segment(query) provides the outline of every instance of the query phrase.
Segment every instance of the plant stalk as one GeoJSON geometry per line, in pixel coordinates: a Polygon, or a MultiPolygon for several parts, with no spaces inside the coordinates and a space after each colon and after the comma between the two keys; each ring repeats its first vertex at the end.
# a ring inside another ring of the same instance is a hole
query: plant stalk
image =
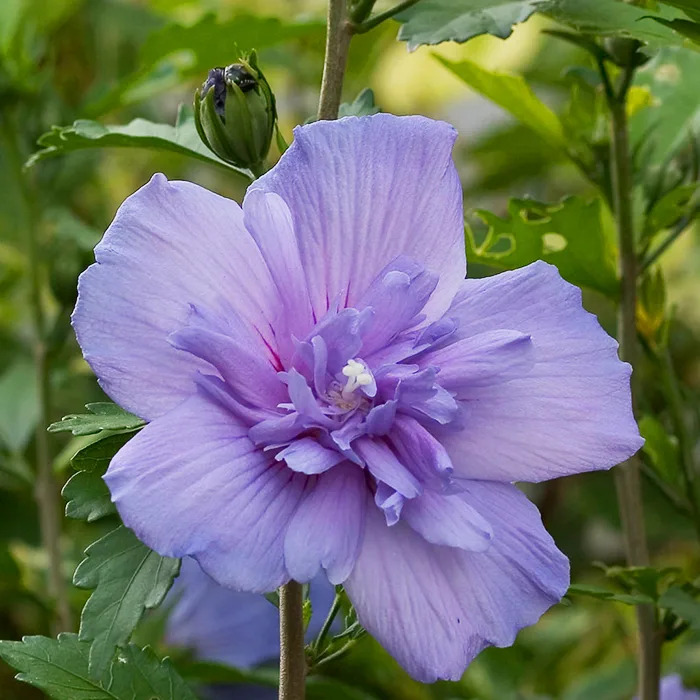
{"type": "Polygon", "coordinates": [[[303,606],[303,586],[295,581],[291,581],[280,588],[279,610],[280,614],[280,667],[279,700],[304,700],[305,692],[306,663],[304,649],[304,629],[302,612],[303,606]]]}
{"type": "Polygon", "coordinates": [[[36,215],[37,203],[22,167],[23,162],[18,133],[11,121],[11,117],[7,112],[1,116],[8,158],[12,165],[21,194],[25,212],[27,252],[29,267],[30,302],[34,335],[33,354],[37,383],[35,387],[39,408],[39,416],[35,434],[36,479],[34,495],[37,506],[42,544],[48,556],[48,593],[55,606],[55,617],[52,631],[56,633],[72,630],[72,622],[66,582],[63,573],[60,541],[61,533],[61,515],[59,490],[53,472],[50,447],[46,430],[51,421],[50,408],[51,403],[49,370],[46,346],[46,327],[41,294],[41,266],[36,215]]]}
{"type": "MultiPolygon", "coordinates": [[[[626,97],[633,69],[628,67],[623,75],[618,92],[609,97],[612,130],[611,155],[614,205],[618,235],[621,284],[621,294],[618,312],[618,335],[620,358],[634,367],[637,353],[636,314],[636,300],[638,267],[632,211],[631,186],[631,172],[626,108],[626,97]]],[[[639,457],[635,456],[615,468],[615,480],[621,519],[625,540],[627,561],[629,566],[647,566],[649,562],[641,488],[639,457]]],[[[654,606],[641,604],[637,609],[640,654],[638,670],[639,700],[658,700],[661,642],[654,606]]],[[[635,396],[633,380],[632,385],[633,407],[635,396]]]]}
{"type": "Polygon", "coordinates": [[[346,14],[346,0],[329,0],[327,22],[326,47],[318,113],[318,120],[331,120],[337,118],[341,99],[343,82],[352,32],[352,28],[346,14]]]}

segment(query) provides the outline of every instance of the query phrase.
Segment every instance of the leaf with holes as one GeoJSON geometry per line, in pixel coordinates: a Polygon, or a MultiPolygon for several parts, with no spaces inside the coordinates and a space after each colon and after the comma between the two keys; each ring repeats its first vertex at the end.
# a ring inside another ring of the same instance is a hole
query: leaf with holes
{"type": "Polygon", "coordinates": [[[49,432],[63,432],[68,431],[77,436],[94,434],[104,431],[116,431],[135,430],[145,425],[145,421],[121,408],[115,404],[107,402],[86,403],[86,407],[90,413],[86,414],[73,414],[66,416],[60,421],[49,426],[49,432]]]}
{"type": "Polygon", "coordinates": [[[179,572],[180,560],[161,556],[141,543],[131,531],[121,526],[88,547],[85,552],[86,557],[75,571],[73,582],[78,588],[95,588],[81,613],[80,639],[92,641],[89,660],[90,673],[100,677],[108,668],[116,647],[125,645],[145,610],[157,607],[162,601],[179,572]]]}
{"type": "Polygon", "coordinates": [[[16,678],[44,691],[48,697],[57,700],[134,700],[139,697],[151,700],[196,700],[195,696],[167,659],[160,662],[150,648],[140,649],[134,645],[129,645],[112,665],[111,673],[99,681],[88,672],[89,643],[80,641],[76,634],[62,633],[55,639],[39,636],[27,636],[21,641],[0,641],[0,657],[19,672],[16,678]]]}
{"type": "Polygon", "coordinates": [[[508,217],[502,218],[485,210],[477,210],[475,214],[486,223],[488,229],[482,241],[478,244],[475,234],[469,226],[466,230],[467,259],[502,269],[515,269],[541,259],[557,266],[562,276],[571,283],[597,290],[609,297],[615,297],[618,289],[615,261],[614,232],[601,200],[586,201],[578,197],[570,197],[557,204],[544,204],[532,200],[514,199],[508,203],[508,217]]]}
{"type": "Polygon", "coordinates": [[[426,44],[433,45],[448,41],[465,42],[474,37],[484,34],[490,34],[504,39],[511,35],[514,25],[526,21],[535,11],[539,0],[423,0],[412,7],[397,15],[396,19],[402,23],[398,38],[408,43],[409,51],[426,44]]]}

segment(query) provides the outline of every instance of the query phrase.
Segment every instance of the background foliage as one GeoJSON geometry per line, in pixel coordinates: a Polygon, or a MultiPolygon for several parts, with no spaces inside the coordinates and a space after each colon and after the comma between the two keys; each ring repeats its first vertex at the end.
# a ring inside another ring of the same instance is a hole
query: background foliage
{"type": "MultiPolygon", "coordinates": [[[[644,352],[636,371],[639,382],[647,525],[655,570],[631,572],[620,568],[624,557],[611,474],[587,474],[533,487],[529,495],[539,504],[545,523],[572,562],[572,593],[537,625],[522,632],[513,649],[484,651],[459,682],[422,686],[410,680],[374,641],[364,636],[343,660],[327,665],[310,686],[311,697],[424,699],[435,698],[617,700],[630,697],[634,686],[634,602],[651,601],[668,617],[663,666],[700,688],[700,624],[697,496],[687,491],[700,457],[700,240],[697,227],[700,114],[700,12],[692,0],[629,4],[616,0],[422,0],[406,12],[353,39],[341,113],[420,113],[454,122],[460,133],[455,155],[465,190],[467,251],[473,277],[543,259],[557,265],[565,278],[584,288],[584,302],[614,334],[617,252],[611,206],[608,115],[596,61],[615,59],[623,36],[644,42],[627,104],[634,159],[634,218],[645,269],[636,319],[644,352]]],[[[195,134],[189,104],[209,68],[234,61],[239,52],[255,48],[276,96],[282,134],[291,141],[291,128],[315,114],[324,48],[324,3],[311,0],[215,0],[4,0],[0,5],[0,627],[2,640],[54,636],[57,629],[47,552],[39,532],[42,511],[53,497],[36,465],[45,460],[66,501],[60,546],[62,580],[76,582],[69,590],[73,633],[84,604],[79,633],[0,644],[0,697],[8,700],[41,697],[41,691],[11,679],[16,671],[55,698],[193,697],[188,682],[270,681],[270,674],[199,665],[162,643],[160,613],[141,615],[159,604],[179,566],[145,549],[118,521],[101,478],[111,456],[140,423],[109,406],[80,355],[69,325],[78,276],[119,203],[158,170],[171,178],[192,180],[240,201],[248,178],[207,150],[195,134]],[[46,434],[45,427],[87,404],[90,412],[46,434]],[[105,612],[114,619],[107,634],[102,627],[105,612]],[[173,653],[180,676],[163,655],[173,653]]]]}

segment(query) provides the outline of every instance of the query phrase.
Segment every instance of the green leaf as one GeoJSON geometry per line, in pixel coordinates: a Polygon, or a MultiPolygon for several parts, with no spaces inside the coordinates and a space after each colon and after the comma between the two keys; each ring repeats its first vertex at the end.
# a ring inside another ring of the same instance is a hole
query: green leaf
{"type": "Polygon", "coordinates": [[[167,659],[160,662],[150,648],[140,649],[134,645],[130,645],[120,653],[119,659],[113,663],[110,674],[100,681],[95,679],[88,671],[89,643],[80,641],[76,634],[62,633],[55,639],[39,636],[24,637],[22,641],[0,641],[0,656],[11,666],[21,672],[15,678],[40,689],[55,700],[196,700],[195,696],[167,659]]]}
{"type": "Polygon", "coordinates": [[[306,631],[310,622],[313,612],[313,607],[310,599],[306,598],[303,602],[302,609],[302,614],[304,630],[306,631]]]}
{"type": "Polygon", "coordinates": [[[380,108],[375,103],[373,90],[366,88],[359,93],[355,100],[351,103],[342,103],[339,108],[339,117],[354,116],[368,116],[380,112],[380,108]]]}
{"type": "Polygon", "coordinates": [[[58,700],[97,700],[103,698],[117,698],[88,674],[88,662],[89,644],[80,642],[75,634],[62,633],[55,639],[39,636],[28,636],[19,641],[0,641],[0,656],[11,666],[19,671],[17,679],[41,689],[51,698],[58,700]]]}
{"type": "Polygon", "coordinates": [[[472,230],[467,226],[466,233],[467,256],[470,261],[493,266],[502,269],[515,269],[541,259],[557,266],[562,276],[571,283],[597,290],[610,297],[615,297],[618,289],[615,261],[614,237],[601,200],[597,199],[587,203],[580,197],[569,197],[558,204],[544,204],[529,200],[513,199],[508,204],[508,218],[501,218],[487,211],[477,209],[476,214],[487,224],[488,230],[482,242],[477,244],[472,230]]]}
{"type": "Polygon", "coordinates": [[[672,611],[677,617],[681,618],[687,622],[693,630],[700,632],[700,602],[679,586],[673,586],[666,591],[659,599],[659,605],[672,611]]]}
{"type": "Polygon", "coordinates": [[[668,27],[696,43],[700,43],[700,23],[678,18],[677,19],[669,20],[657,17],[653,17],[654,20],[668,27]]]}
{"type": "Polygon", "coordinates": [[[646,220],[645,235],[651,235],[663,229],[671,227],[691,210],[689,204],[696,193],[700,192],[700,182],[686,185],[681,185],[664,194],[654,205],[646,220]]]}
{"type": "Polygon", "coordinates": [[[630,119],[630,138],[633,150],[644,144],[649,144],[653,149],[647,167],[662,165],[687,141],[692,132],[696,132],[700,121],[700,102],[697,97],[700,92],[700,52],[666,47],[636,73],[634,85],[647,88],[652,96],[651,104],[638,112],[630,119]]]}
{"type": "Polygon", "coordinates": [[[111,460],[118,450],[125,445],[127,441],[133,437],[133,432],[126,432],[108,435],[97,440],[82,448],[72,457],[71,462],[73,468],[79,471],[86,471],[95,472],[101,475],[105,472],[111,460]]]}
{"type": "Polygon", "coordinates": [[[70,126],[54,126],[51,131],[44,134],[39,138],[38,144],[44,147],[33,154],[27,162],[27,168],[47,158],[87,149],[112,148],[143,148],[173,152],[238,173],[247,178],[251,178],[249,171],[230,165],[211,152],[202,142],[196,130],[193,119],[185,108],[181,106],[175,126],[153,122],[143,119],[136,119],[125,125],[106,126],[94,121],[84,120],[77,120],[70,126]]]}
{"type": "Polygon", "coordinates": [[[116,513],[116,509],[111,500],[111,496],[106,484],[99,473],[80,471],[70,478],[63,488],[62,495],[66,502],[65,515],[70,518],[84,520],[88,522],[92,522],[108,515],[116,513]]]}
{"type": "Polygon", "coordinates": [[[681,13],[671,9],[665,9],[658,13],[652,13],[647,9],[619,0],[545,0],[537,5],[537,11],[547,15],[557,21],[573,28],[582,33],[600,36],[619,36],[633,38],[656,46],[675,45],[683,45],[684,38],[671,29],[662,25],[655,21],[656,17],[672,19],[681,13]]]}
{"type": "Polygon", "coordinates": [[[279,609],[280,603],[280,597],[279,590],[275,590],[268,593],[265,593],[264,596],[272,605],[279,609]]]}
{"type": "Polygon", "coordinates": [[[73,435],[88,435],[98,433],[102,431],[114,431],[135,430],[145,425],[145,421],[130,413],[115,404],[107,402],[98,402],[85,405],[90,414],[73,414],[66,416],[60,421],[49,426],[48,431],[53,432],[60,432],[71,431],[73,435]]]}
{"type": "Polygon", "coordinates": [[[659,421],[651,415],[645,415],[639,421],[639,430],[645,441],[643,452],[649,457],[649,461],[654,470],[664,482],[673,485],[678,485],[680,480],[679,451],[676,439],[668,434],[659,421]]]}
{"type": "Polygon", "coordinates": [[[663,3],[681,10],[689,17],[694,20],[700,22],[700,5],[697,0],[662,0],[663,3]]]}
{"type": "Polygon", "coordinates": [[[632,595],[632,594],[617,593],[608,589],[592,585],[584,584],[572,584],[569,588],[567,595],[582,595],[602,600],[607,600],[624,603],[628,605],[653,604],[654,600],[647,596],[639,594],[632,595]]]}
{"type": "Polygon", "coordinates": [[[37,424],[39,416],[38,394],[36,388],[36,373],[34,365],[29,359],[17,359],[0,377],[0,440],[12,453],[20,453],[27,445],[37,424]]]}
{"type": "Polygon", "coordinates": [[[90,673],[99,677],[108,669],[116,647],[125,645],[145,609],[155,608],[160,604],[179,572],[180,563],[178,559],[162,557],[142,544],[130,530],[121,526],[86,548],[86,557],[75,571],[73,582],[78,588],[95,588],[82,611],[80,629],[80,640],[92,641],[89,660],[90,673]]]}
{"type": "Polygon", "coordinates": [[[556,114],[535,95],[532,89],[521,75],[490,71],[470,61],[452,62],[439,56],[435,56],[440,62],[461,79],[471,88],[507,111],[516,119],[535,131],[550,143],[566,151],[567,143],[562,125],[556,114]]]}
{"type": "Polygon", "coordinates": [[[411,8],[397,15],[396,19],[403,24],[398,35],[399,40],[407,41],[409,51],[426,44],[432,45],[447,41],[465,42],[474,37],[484,34],[489,34],[505,39],[512,33],[513,25],[527,20],[535,11],[540,0],[422,0],[411,8]]]}
{"type": "Polygon", "coordinates": [[[68,481],[61,492],[66,502],[65,516],[90,522],[117,512],[107,486],[102,478],[115,454],[133,436],[134,432],[125,432],[107,436],[92,443],[77,452],[71,460],[72,466],[78,471],[68,481]]]}
{"type": "Polygon", "coordinates": [[[682,571],[675,567],[658,568],[650,566],[631,566],[625,567],[619,566],[603,567],[607,577],[615,582],[626,591],[635,595],[640,594],[649,598],[653,601],[658,600],[660,591],[671,583],[677,580],[682,571]]]}

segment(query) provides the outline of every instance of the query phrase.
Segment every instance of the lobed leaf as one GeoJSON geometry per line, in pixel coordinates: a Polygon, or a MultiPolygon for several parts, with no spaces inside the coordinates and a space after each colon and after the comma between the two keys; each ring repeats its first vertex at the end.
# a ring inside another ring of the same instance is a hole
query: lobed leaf
{"type": "Polygon", "coordinates": [[[95,434],[104,431],[116,431],[135,430],[145,425],[145,421],[121,408],[117,405],[109,402],[86,403],[86,407],[90,413],[86,414],[73,414],[66,416],[60,421],[49,426],[49,432],[62,432],[69,431],[75,436],[95,434]]]}
{"type": "Polygon", "coordinates": [[[39,406],[36,392],[28,389],[36,385],[36,370],[32,361],[20,357],[11,365],[5,371],[0,377],[0,445],[5,445],[11,452],[20,453],[26,446],[31,438],[39,418],[39,406]]]}
{"type": "Polygon", "coordinates": [[[86,120],[77,120],[70,126],[56,126],[39,138],[38,143],[43,148],[32,155],[27,162],[26,167],[30,167],[45,159],[81,150],[105,148],[143,148],[174,152],[239,174],[250,179],[251,175],[248,170],[238,168],[223,161],[205,146],[197,133],[192,116],[181,106],[175,126],[153,122],[143,119],[136,119],[125,125],[106,126],[94,121],[86,120]]]}
{"type": "Polygon", "coordinates": [[[687,16],[698,21],[697,6],[690,5],[692,0],[670,0],[666,5],[673,5],[655,12],[620,0],[498,0],[422,0],[398,15],[396,19],[402,23],[398,39],[407,41],[410,51],[421,45],[432,45],[447,41],[464,42],[485,33],[505,39],[512,33],[514,25],[525,21],[535,12],[544,14],[560,23],[573,28],[580,34],[629,37],[657,46],[672,45],[683,45],[685,36],[695,39],[697,29],[687,16]]]}
{"type": "Polygon", "coordinates": [[[669,7],[656,12],[619,0],[543,0],[537,4],[537,11],[545,14],[560,23],[573,28],[578,32],[600,36],[616,36],[634,38],[654,46],[683,45],[685,38],[672,29],[657,22],[655,18],[673,19],[682,13],[669,7]]]}
{"type": "Polygon", "coordinates": [[[0,641],[0,655],[9,665],[18,670],[17,679],[40,689],[55,700],[134,700],[139,697],[151,700],[196,700],[195,696],[167,659],[160,661],[149,647],[141,649],[131,643],[111,666],[111,672],[99,680],[88,671],[90,644],[82,641],[75,634],[63,633],[56,639],[39,636],[24,637],[22,641],[0,641]]]}
{"type": "Polygon", "coordinates": [[[62,495],[66,501],[65,515],[70,518],[84,520],[88,522],[92,522],[108,515],[115,514],[116,510],[107,486],[100,475],[93,472],[81,471],[72,476],[62,489],[62,495]]]}
{"type": "Polygon", "coordinates": [[[125,645],[145,610],[157,607],[162,601],[179,572],[180,563],[179,559],[163,557],[142,544],[130,530],[121,526],[86,548],[86,557],[75,571],[73,582],[77,587],[94,589],[81,614],[80,640],[92,641],[89,657],[89,672],[99,677],[109,668],[116,647],[125,645]]]}
{"type": "Polygon", "coordinates": [[[488,230],[482,242],[477,244],[473,231],[466,227],[467,260],[505,269],[515,269],[541,259],[557,266],[563,278],[574,284],[594,289],[612,298],[618,290],[615,256],[614,234],[607,221],[601,200],[597,199],[588,202],[578,197],[568,197],[558,204],[544,204],[530,200],[512,199],[508,205],[508,215],[505,219],[483,209],[475,212],[487,225],[488,230]]]}
{"type": "Polygon", "coordinates": [[[407,42],[410,51],[421,45],[433,45],[448,41],[465,42],[474,37],[484,34],[489,34],[505,39],[512,33],[513,26],[528,19],[535,11],[540,0],[423,0],[395,17],[402,24],[397,38],[407,42]]]}

